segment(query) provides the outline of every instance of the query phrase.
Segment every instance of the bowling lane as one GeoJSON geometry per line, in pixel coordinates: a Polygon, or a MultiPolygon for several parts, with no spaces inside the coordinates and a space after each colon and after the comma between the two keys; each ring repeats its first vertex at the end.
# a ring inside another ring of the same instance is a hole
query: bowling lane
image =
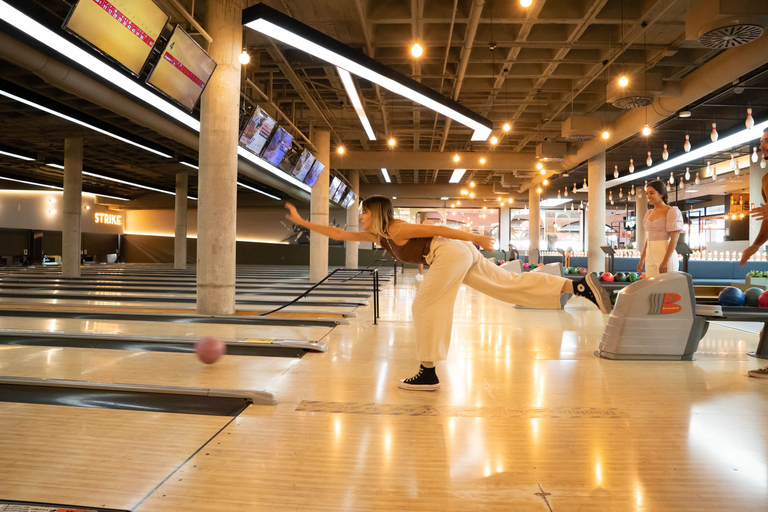
{"type": "Polygon", "coordinates": [[[130,510],[233,419],[228,417],[100,409],[0,402],[0,486],[0,496],[8,500],[44,502],[130,510]]]}

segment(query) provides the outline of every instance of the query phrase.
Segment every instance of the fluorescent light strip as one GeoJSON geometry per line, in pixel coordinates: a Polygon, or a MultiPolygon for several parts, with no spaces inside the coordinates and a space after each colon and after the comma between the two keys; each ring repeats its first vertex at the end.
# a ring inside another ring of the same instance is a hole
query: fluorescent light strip
{"type": "Polygon", "coordinates": [[[261,194],[276,200],[281,200],[281,198],[270,194],[250,186],[238,181],[237,185],[247,189],[261,194]]]}
{"type": "Polygon", "coordinates": [[[454,170],[452,175],[450,179],[449,178],[449,183],[459,183],[459,182],[467,170],[459,168],[454,170]]]}
{"type": "MultiPolygon", "coordinates": [[[[111,177],[100,175],[86,171],[82,171],[82,175],[106,180],[123,184],[135,187],[149,190],[169,195],[175,196],[177,194],[174,192],[168,191],[148,186],[130,182],[111,177]]],[[[197,200],[197,198],[191,196],[187,196],[188,199],[197,200]]]]}
{"type": "Polygon", "coordinates": [[[549,199],[543,200],[540,202],[540,206],[545,207],[556,207],[574,201],[571,199],[562,199],[551,198],[549,199]]]}
{"type": "Polygon", "coordinates": [[[615,179],[606,182],[606,189],[612,188],[623,184],[627,182],[638,180],[689,162],[694,160],[703,158],[711,154],[723,151],[761,137],[764,129],[768,128],[768,120],[758,124],[751,129],[746,129],[696,149],[643,171],[631,174],[615,179]]]}
{"type": "Polygon", "coordinates": [[[252,154],[242,147],[238,146],[238,155],[266,170],[281,179],[310,193],[311,193],[311,187],[291,176],[283,172],[279,169],[268,162],[252,154]]]}
{"type": "Polygon", "coordinates": [[[390,177],[386,168],[381,168],[382,174],[384,179],[386,183],[391,183],[391,181],[390,177]]]}
{"type": "Polygon", "coordinates": [[[36,159],[9,152],[8,152],[0,150],[0,155],[3,155],[19,159],[28,161],[32,161],[36,159]]]}
{"type": "MultiPolygon", "coordinates": [[[[33,182],[11,178],[0,176],[0,180],[10,181],[25,184],[52,189],[60,191],[64,191],[62,187],[55,186],[33,182]]],[[[130,201],[130,199],[107,195],[105,194],[100,194],[89,192],[82,192],[82,195],[89,195],[105,197],[123,201],[130,201]]]]}
{"type": "Polygon", "coordinates": [[[162,98],[144,88],[109,65],[65,39],[23,13],[9,5],[6,1],[0,0],[0,19],[6,22],[66,57],[71,59],[115,85],[196,131],[200,132],[200,122],[162,98]]]}
{"type": "Polygon", "coordinates": [[[485,141],[490,136],[492,129],[402,84],[378,73],[309,40],[261,18],[245,24],[249,28],[296,48],[383,87],[473,129],[472,141],[485,141]]]}
{"type": "Polygon", "coordinates": [[[85,122],[61,113],[25,99],[2,90],[0,90],[0,95],[2,95],[20,102],[43,111],[98,132],[108,136],[166,158],[172,158],[172,155],[167,154],[114,134],[85,122]]]}
{"type": "Polygon", "coordinates": [[[63,165],[50,163],[47,163],[43,166],[54,168],[63,170],[65,169],[63,165]]]}
{"type": "Polygon", "coordinates": [[[188,162],[182,161],[180,159],[179,163],[186,166],[190,167],[194,169],[199,169],[199,166],[193,164],[188,162]]]}
{"type": "Polygon", "coordinates": [[[442,197],[439,199],[444,200],[448,200],[451,198],[447,197],[442,197]]]}
{"type": "Polygon", "coordinates": [[[351,76],[349,72],[344,69],[336,67],[348,95],[368,137],[370,141],[375,141],[376,137],[370,124],[351,76]]]}

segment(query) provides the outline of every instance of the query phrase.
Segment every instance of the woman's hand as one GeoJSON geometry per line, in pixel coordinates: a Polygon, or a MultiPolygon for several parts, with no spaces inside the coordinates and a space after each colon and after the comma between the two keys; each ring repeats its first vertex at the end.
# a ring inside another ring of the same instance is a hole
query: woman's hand
{"type": "Polygon", "coordinates": [[[290,220],[296,224],[301,224],[304,220],[298,213],[294,205],[286,201],[285,208],[290,212],[285,217],[290,220]]]}
{"type": "Polygon", "coordinates": [[[641,259],[638,264],[637,267],[637,271],[642,273],[643,271],[644,261],[641,259]]]}
{"type": "Polygon", "coordinates": [[[748,248],[743,251],[742,257],[740,263],[740,265],[742,265],[749,261],[750,257],[756,253],[759,249],[759,247],[751,246],[748,247],[748,248]]]}
{"type": "Polygon", "coordinates": [[[490,252],[494,250],[494,245],[495,239],[489,236],[478,235],[473,242],[477,244],[485,251],[489,251],[490,252]]]}
{"type": "Polygon", "coordinates": [[[758,207],[756,207],[749,212],[749,215],[756,220],[761,221],[768,217],[768,204],[762,204],[758,207]]]}
{"type": "Polygon", "coordinates": [[[668,268],[668,260],[664,259],[662,262],[659,266],[659,273],[666,273],[668,268]]]}

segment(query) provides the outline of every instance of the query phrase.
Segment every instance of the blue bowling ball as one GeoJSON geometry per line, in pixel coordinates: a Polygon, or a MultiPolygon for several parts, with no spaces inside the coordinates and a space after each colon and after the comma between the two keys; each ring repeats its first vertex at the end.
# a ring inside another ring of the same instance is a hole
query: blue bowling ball
{"type": "Polygon", "coordinates": [[[763,291],[761,288],[751,287],[744,292],[746,300],[744,304],[748,307],[759,307],[758,300],[759,297],[763,291]]]}
{"type": "Polygon", "coordinates": [[[718,297],[718,302],[721,306],[738,307],[744,306],[746,299],[745,294],[739,288],[733,287],[725,287],[720,293],[718,297]]]}

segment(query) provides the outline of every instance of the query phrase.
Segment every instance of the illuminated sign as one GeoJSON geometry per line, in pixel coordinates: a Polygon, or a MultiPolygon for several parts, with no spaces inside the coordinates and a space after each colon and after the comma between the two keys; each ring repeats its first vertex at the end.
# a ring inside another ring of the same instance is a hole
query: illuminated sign
{"type": "Polygon", "coordinates": [[[121,215],[107,214],[99,213],[95,213],[95,223],[107,224],[114,225],[122,225],[122,219],[121,215]]]}

